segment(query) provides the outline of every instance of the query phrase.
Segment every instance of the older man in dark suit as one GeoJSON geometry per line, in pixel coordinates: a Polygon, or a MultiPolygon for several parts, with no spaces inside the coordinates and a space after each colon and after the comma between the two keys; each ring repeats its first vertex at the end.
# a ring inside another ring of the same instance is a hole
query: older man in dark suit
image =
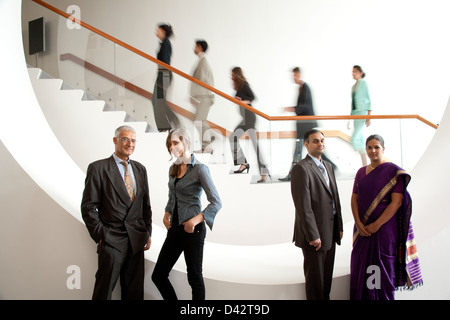
{"type": "Polygon", "coordinates": [[[91,163],[88,168],[81,206],[82,216],[91,237],[98,245],[98,267],[93,295],[93,299],[111,299],[111,294],[120,275],[122,299],[143,300],[144,272],[144,250],[148,250],[151,242],[152,222],[152,213],[150,204],[148,179],[145,167],[141,163],[128,159],[134,151],[136,142],[136,134],[134,128],[127,126],[117,128],[113,140],[115,147],[115,152],[111,157],[91,163]]]}
{"type": "Polygon", "coordinates": [[[331,288],[335,254],[335,244],[340,244],[343,232],[343,226],[339,196],[333,168],[330,163],[321,159],[325,149],[324,136],[320,131],[313,129],[305,133],[304,138],[308,155],[294,166],[292,170],[291,191],[296,213],[293,240],[296,246],[301,247],[304,258],[304,267],[306,294],[308,300],[313,299],[328,300],[331,288]]]}

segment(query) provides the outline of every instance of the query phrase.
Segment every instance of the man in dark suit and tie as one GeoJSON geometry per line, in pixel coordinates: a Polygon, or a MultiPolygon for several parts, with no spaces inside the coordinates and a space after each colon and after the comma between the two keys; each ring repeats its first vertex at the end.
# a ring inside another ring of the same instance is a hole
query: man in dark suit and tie
{"type": "Polygon", "coordinates": [[[98,267],[92,299],[111,299],[111,294],[120,275],[121,293],[122,299],[142,300],[144,288],[144,250],[148,250],[151,242],[152,222],[152,213],[150,204],[148,179],[145,167],[141,163],[128,159],[134,151],[136,142],[136,134],[134,128],[127,126],[122,126],[116,129],[113,141],[115,145],[115,152],[111,157],[91,163],[88,168],[82,200],[81,209],[82,216],[91,237],[97,243],[98,267]]]}
{"type": "Polygon", "coordinates": [[[329,162],[323,161],[322,156],[325,150],[324,135],[319,130],[313,129],[306,132],[304,136],[304,144],[308,152],[307,156],[293,167],[291,174],[291,191],[296,213],[293,240],[296,246],[301,247],[304,258],[304,267],[306,294],[308,300],[317,299],[328,300],[331,288],[335,254],[335,243],[339,245],[343,234],[343,226],[339,196],[333,168],[329,162]]]}

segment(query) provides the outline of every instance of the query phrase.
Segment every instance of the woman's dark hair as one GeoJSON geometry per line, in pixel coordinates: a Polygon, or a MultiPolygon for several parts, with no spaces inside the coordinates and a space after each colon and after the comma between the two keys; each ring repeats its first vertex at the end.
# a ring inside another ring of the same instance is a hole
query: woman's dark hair
{"type": "Polygon", "coordinates": [[[172,26],[167,24],[160,24],[158,27],[162,29],[165,33],[166,34],[166,38],[169,38],[173,36],[173,33],[172,26]]]}
{"type": "Polygon", "coordinates": [[[233,80],[234,84],[234,89],[237,90],[241,89],[245,82],[246,82],[246,78],[244,77],[242,69],[239,67],[235,67],[232,69],[232,73],[234,74],[233,80]]]}
{"type": "Polygon", "coordinates": [[[365,73],[359,65],[354,65],[353,68],[362,73],[362,78],[364,78],[366,74],[365,73]]]}
{"type": "Polygon", "coordinates": [[[384,149],[384,140],[380,135],[376,134],[372,135],[370,135],[366,140],[366,147],[368,143],[368,142],[372,140],[376,140],[380,142],[380,144],[384,149]]]}

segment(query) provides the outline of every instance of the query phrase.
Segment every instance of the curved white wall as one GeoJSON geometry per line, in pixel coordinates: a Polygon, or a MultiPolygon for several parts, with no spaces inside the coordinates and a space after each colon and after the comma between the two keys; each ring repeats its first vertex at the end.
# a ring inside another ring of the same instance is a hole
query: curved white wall
{"type": "MultiPolygon", "coordinates": [[[[85,174],[67,153],[52,131],[34,95],[25,66],[22,44],[20,38],[20,2],[1,0],[0,6],[1,35],[10,50],[2,52],[0,69],[8,76],[0,79],[0,89],[5,100],[1,105],[0,130],[1,150],[5,157],[5,165],[0,170],[2,180],[13,181],[8,187],[1,186],[2,207],[1,212],[1,241],[6,249],[1,251],[2,270],[9,270],[8,274],[3,272],[0,281],[0,297],[5,299],[36,298],[90,298],[96,261],[95,249],[81,223],[64,213],[68,212],[79,218],[79,202],[85,174]],[[82,290],[69,291],[65,285],[66,268],[70,263],[82,266],[83,278],[82,290]],[[53,166],[53,170],[43,175],[43,168],[50,162],[53,166]],[[46,286],[44,291],[35,288],[46,286]]],[[[412,295],[400,293],[399,297],[449,298],[448,285],[439,275],[444,273],[440,263],[435,263],[440,252],[448,250],[448,241],[435,245],[449,234],[448,208],[437,201],[430,204],[429,198],[444,199],[446,182],[450,173],[437,171],[439,158],[446,159],[450,152],[446,139],[449,133],[450,107],[447,111],[429,149],[413,172],[413,181],[410,188],[414,198],[414,220],[425,277],[425,286],[412,295]],[[433,185],[429,182],[433,176],[433,185]]],[[[303,298],[301,260],[301,251],[289,244],[279,245],[287,249],[282,251],[266,246],[247,248],[261,261],[248,261],[264,266],[252,273],[243,269],[243,279],[238,279],[239,272],[230,272],[225,279],[224,261],[219,259],[226,250],[237,258],[230,265],[231,270],[247,266],[244,253],[246,248],[226,248],[214,244],[206,248],[205,275],[207,279],[208,299],[238,299],[242,298],[289,299],[303,298]],[[254,286],[248,277],[269,279],[254,286]],[[287,281],[279,280],[286,276],[287,281]],[[273,270],[269,275],[266,270],[273,270]]],[[[348,297],[348,245],[344,245],[342,249],[338,249],[336,274],[333,290],[333,298],[344,298],[348,297]]],[[[180,297],[190,298],[183,273],[174,272],[173,277],[181,289],[180,297]]],[[[159,298],[147,276],[146,285],[146,298],[159,298]]],[[[148,270],[152,269],[152,263],[147,262],[148,270]]],[[[352,226],[346,225],[346,231],[352,226]]]]}

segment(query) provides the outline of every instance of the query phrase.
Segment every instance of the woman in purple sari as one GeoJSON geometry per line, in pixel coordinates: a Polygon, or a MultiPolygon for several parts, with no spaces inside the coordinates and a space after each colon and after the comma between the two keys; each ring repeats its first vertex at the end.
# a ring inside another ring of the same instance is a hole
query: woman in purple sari
{"type": "Polygon", "coordinates": [[[394,300],[394,290],[401,289],[412,289],[422,284],[420,269],[411,222],[411,197],[406,189],[411,177],[400,167],[383,159],[384,149],[384,142],[382,137],[378,135],[372,135],[366,139],[366,151],[370,161],[370,165],[360,168],[356,174],[351,201],[351,207],[355,221],[351,259],[350,296],[351,300],[394,300]]]}

